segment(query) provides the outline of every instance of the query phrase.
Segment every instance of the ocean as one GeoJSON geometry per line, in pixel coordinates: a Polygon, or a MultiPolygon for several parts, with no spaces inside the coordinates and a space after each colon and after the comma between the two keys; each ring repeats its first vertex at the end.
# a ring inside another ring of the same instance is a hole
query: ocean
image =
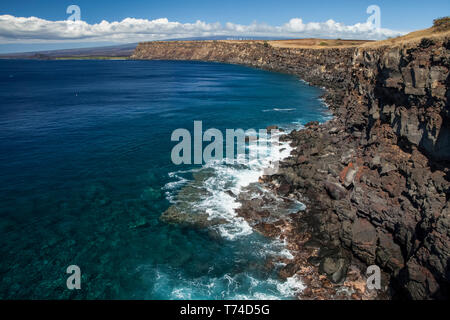
{"type": "MultiPolygon", "coordinates": [[[[273,255],[291,256],[280,240],[263,238],[233,211],[240,205],[233,196],[246,186],[257,181],[271,157],[244,165],[229,166],[222,163],[210,163],[202,165],[174,165],[171,160],[171,150],[177,143],[170,140],[174,129],[185,128],[192,132],[194,121],[202,121],[203,129],[262,129],[274,124],[288,131],[314,120],[324,121],[330,118],[327,108],[320,99],[321,89],[310,86],[293,76],[234,65],[215,63],[168,61],[38,61],[0,60],[0,298],[22,299],[293,299],[303,285],[298,278],[280,279],[275,271],[264,264],[273,255]],[[165,222],[159,217],[170,208],[222,219],[226,223],[202,228],[165,222]],[[68,290],[66,267],[77,264],[81,271],[81,290],[68,290]]],[[[289,147],[284,145],[282,157],[289,156],[289,147]]]]}

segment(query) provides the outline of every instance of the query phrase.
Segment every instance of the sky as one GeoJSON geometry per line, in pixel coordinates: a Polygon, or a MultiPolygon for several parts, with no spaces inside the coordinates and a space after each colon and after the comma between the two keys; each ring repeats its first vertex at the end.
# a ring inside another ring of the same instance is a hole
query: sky
{"type": "Polygon", "coordinates": [[[86,0],[35,0],[19,1],[1,0],[0,5],[0,52],[8,52],[81,47],[187,37],[205,37],[217,35],[235,37],[255,37],[266,36],[278,38],[306,38],[310,37],[356,39],[384,39],[431,26],[434,18],[450,15],[450,1],[432,0],[427,1],[405,0],[386,1],[376,0],[314,0],[230,0],[224,1],[206,0],[130,0],[126,1],[86,0]],[[77,5],[80,9],[80,21],[67,21],[70,15],[66,11],[70,5],[77,5]],[[372,5],[379,6],[380,18],[375,19],[376,11],[367,12],[367,8],[372,5]],[[370,16],[374,17],[368,22],[370,16]]]}

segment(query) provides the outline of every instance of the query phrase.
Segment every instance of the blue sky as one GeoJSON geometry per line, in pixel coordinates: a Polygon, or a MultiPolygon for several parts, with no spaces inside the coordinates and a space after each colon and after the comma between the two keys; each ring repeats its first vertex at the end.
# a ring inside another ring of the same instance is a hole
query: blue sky
{"type": "MultiPolygon", "coordinates": [[[[69,39],[67,33],[60,30],[62,26],[56,26],[49,22],[67,20],[66,8],[73,3],[81,7],[81,19],[91,26],[105,20],[109,22],[120,21],[127,18],[154,20],[160,18],[167,18],[169,22],[177,22],[183,24],[195,23],[198,19],[207,24],[219,23],[223,26],[214,28],[214,33],[227,32],[233,35],[238,35],[240,28],[234,27],[222,30],[227,22],[248,26],[255,23],[273,26],[282,26],[294,18],[300,18],[304,24],[311,23],[323,23],[330,19],[337,23],[348,26],[366,22],[368,15],[365,10],[369,5],[376,4],[381,8],[381,27],[389,30],[406,32],[429,27],[435,17],[450,15],[450,1],[432,0],[428,1],[402,0],[398,1],[360,0],[323,1],[281,0],[230,0],[226,1],[200,0],[161,0],[157,1],[141,0],[116,1],[96,0],[38,0],[16,1],[1,0],[0,5],[0,15],[10,15],[16,17],[37,17],[43,19],[35,29],[43,30],[41,36],[36,32],[23,36],[30,30],[29,24],[24,24],[24,30],[10,30],[9,26],[16,24],[8,20],[0,21],[0,49],[17,45],[37,43],[43,48],[50,42],[52,47],[68,47],[68,43],[126,43],[125,37],[115,39],[110,34],[106,35],[104,30],[94,37],[88,37],[92,30],[86,31],[82,37],[69,39]],[[53,28],[61,33],[48,32],[53,28]]],[[[314,33],[303,32],[304,28],[300,27],[290,33],[285,30],[276,32],[281,36],[287,32],[287,36],[305,37],[316,36],[333,37],[334,33],[327,32],[320,28],[314,33]]],[[[173,35],[162,31],[158,35],[152,34],[151,27],[142,25],[149,40],[173,35]]],[[[358,27],[358,31],[347,31],[342,33],[343,38],[354,36],[364,37],[362,29],[358,27]]],[[[200,27],[202,36],[208,33],[212,26],[200,27]]],[[[263,35],[263,28],[254,28],[250,30],[257,30],[253,35],[263,35]]],[[[142,34],[138,37],[130,36],[130,40],[148,39],[142,34]]],[[[385,32],[372,38],[387,37],[391,33],[385,32]]],[[[312,24],[307,30],[315,30],[312,24]]],[[[190,26],[183,27],[190,30],[190,26]]],[[[248,29],[243,33],[249,33],[248,29]]]]}
{"type": "Polygon", "coordinates": [[[165,17],[171,20],[182,22],[191,22],[198,20],[209,22],[232,22],[244,24],[248,24],[256,20],[270,24],[281,24],[294,17],[301,17],[308,21],[323,21],[331,19],[348,24],[352,24],[362,21],[367,17],[365,10],[370,4],[377,4],[382,9],[382,22],[384,27],[400,30],[412,30],[424,28],[430,25],[433,19],[440,16],[450,15],[450,1],[446,0],[431,1],[397,0],[382,1],[376,0],[365,1],[361,0],[317,0],[313,1],[291,0],[230,0],[224,1],[202,0],[161,0],[157,1],[141,0],[116,1],[96,0],[38,0],[16,1],[2,0],[0,4],[0,14],[9,14],[19,17],[35,16],[50,20],[64,20],[67,16],[65,9],[72,4],[77,4],[82,10],[82,19],[89,23],[94,23],[102,20],[117,21],[128,17],[152,19],[165,17]]]}

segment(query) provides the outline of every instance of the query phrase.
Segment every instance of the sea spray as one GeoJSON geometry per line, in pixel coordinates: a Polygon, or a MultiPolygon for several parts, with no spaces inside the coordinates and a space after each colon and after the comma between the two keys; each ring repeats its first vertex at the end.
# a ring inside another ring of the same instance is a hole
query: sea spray
{"type": "MultiPolygon", "coordinates": [[[[236,210],[240,208],[241,204],[237,199],[238,195],[251,184],[257,184],[260,177],[268,172],[268,167],[273,169],[269,173],[274,173],[274,164],[288,157],[293,150],[288,141],[279,142],[280,137],[287,133],[276,131],[271,136],[263,135],[257,137],[264,143],[246,145],[246,152],[253,152],[261,156],[256,158],[238,161],[232,165],[227,159],[210,161],[206,163],[199,169],[170,172],[171,177],[178,177],[180,185],[186,180],[179,175],[193,172],[196,177],[191,183],[197,187],[190,189],[189,184],[180,190],[174,189],[176,184],[167,184],[165,188],[169,190],[167,196],[175,204],[170,208],[183,208],[181,214],[189,215],[207,214],[207,221],[222,221],[222,223],[204,224],[203,227],[207,227],[216,232],[225,240],[232,241],[248,236],[253,233],[253,229],[246,220],[238,215],[236,210]],[[196,194],[186,194],[186,190],[190,190],[196,194]],[[197,180],[200,175],[203,180],[197,180]],[[202,176],[201,172],[208,172],[202,176]]],[[[246,275],[251,280],[249,292],[236,295],[232,298],[241,299],[280,299],[280,295],[285,298],[292,298],[305,287],[299,278],[294,276],[283,281],[271,278],[262,281],[246,275]],[[273,295],[267,294],[266,290],[258,291],[260,286],[265,287],[270,286],[277,294],[273,295]]],[[[289,259],[293,258],[284,241],[274,239],[267,243],[262,254],[262,259],[270,258],[289,259]]],[[[192,298],[189,288],[178,288],[173,291],[172,298],[192,298]]],[[[297,202],[285,212],[289,213],[296,212],[305,208],[302,203],[297,202]]],[[[230,276],[226,276],[230,286],[234,281],[230,276]]],[[[237,156],[245,157],[245,153],[237,156]]]]}

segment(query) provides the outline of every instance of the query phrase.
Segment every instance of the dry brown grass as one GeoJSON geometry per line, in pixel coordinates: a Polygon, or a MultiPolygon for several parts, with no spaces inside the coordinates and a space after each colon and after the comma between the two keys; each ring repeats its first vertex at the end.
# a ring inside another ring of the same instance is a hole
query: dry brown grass
{"type": "Polygon", "coordinates": [[[402,46],[416,44],[421,42],[424,38],[432,40],[436,40],[450,36],[450,24],[448,18],[443,18],[447,22],[436,25],[436,21],[443,19],[436,19],[434,26],[430,28],[409,33],[403,36],[395,38],[369,43],[362,45],[364,47],[370,47],[393,46],[402,46]]]}
{"type": "MultiPolygon", "coordinates": [[[[380,41],[358,40],[325,39],[314,38],[304,39],[274,40],[270,41],[254,40],[217,40],[215,41],[209,40],[205,42],[212,42],[243,43],[259,43],[277,48],[298,48],[313,49],[336,48],[347,48],[354,47],[375,48],[385,46],[398,46],[413,45],[420,42],[425,38],[430,40],[434,40],[446,37],[450,37],[450,17],[445,17],[443,18],[435,19],[433,27],[426,29],[413,32],[400,37],[380,41]]],[[[182,41],[187,43],[198,41],[182,41]]]]}
{"type": "Polygon", "coordinates": [[[449,27],[450,23],[447,19],[444,24],[442,21],[438,26],[434,26],[428,29],[412,32],[403,36],[395,38],[379,41],[354,40],[326,39],[305,39],[285,40],[267,41],[271,46],[281,48],[308,48],[312,49],[335,48],[358,47],[367,47],[396,46],[402,46],[409,44],[419,43],[424,37],[432,40],[450,36],[450,32],[449,27]]]}
{"type": "Polygon", "coordinates": [[[320,39],[312,38],[310,39],[301,39],[285,40],[267,41],[271,46],[281,48],[317,48],[315,49],[324,48],[339,48],[360,46],[361,45],[368,42],[372,42],[373,41],[361,40],[352,40],[330,39],[320,39]]]}
{"type": "Polygon", "coordinates": [[[368,43],[361,46],[366,47],[370,47],[393,46],[403,46],[418,43],[424,38],[433,39],[438,39],[450,36],[450,31],[439,32],[435,32],[432,27],[429,29],[413,32],[401,37],[368,43]]]}

